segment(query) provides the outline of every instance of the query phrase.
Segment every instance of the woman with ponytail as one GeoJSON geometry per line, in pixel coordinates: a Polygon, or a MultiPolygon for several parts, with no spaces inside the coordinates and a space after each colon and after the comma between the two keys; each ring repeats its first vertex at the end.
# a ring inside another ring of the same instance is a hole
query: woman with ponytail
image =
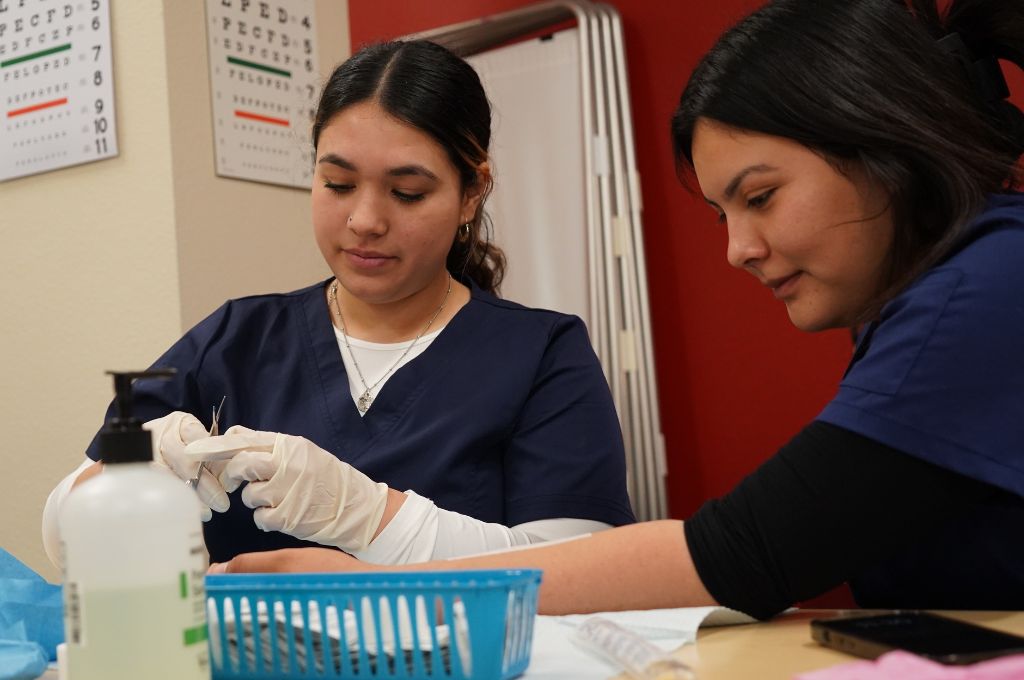
{"type": "MultiPolygon", "coordinates": [[[[930,0],[776,0],[749,16],[724,34],[694,70],[671,122],[673,148],[680,175],[698,190],[729,234],[728,262],[763,282],[801,330],[856,328],[858,344],[834,398],[817,418],[723,498],[708,501],[689,520],[637,524],[568,543],[444,563],[443,568],[539,567],[545,570],[540,607],[546,613],[722,604],[763,619],[847,581],[863,607],[1024,610],[1024,254],[1024,195],[1015,191],[1024,143],[1024,114],[1010,102],[997,59],[1024,67],[1024,4],[1017,0],[952,0],[944,13],[930,0]]],[[[365,570],[366,565],[321,550],[242,556],[217,570],[365,570]]]]}
{"type": "MultiPolygon", "coordinates": [[[[384,564],[438,559],[587,533],[634,521],[626,492],[623,442],[610,392],[580,318],[526,307],[496,297],[506,263],[502,251],[489,242],[484,203],[492,182],[488,156],[491,111],[477,74],[467,63],[436,43],[413,41],[373,45],[358,52],[334,71],[324,88],[312,126],[315,169],[312,191],[313,233],[333,276],[298,292],[232,300],[186,334],[155,365],[178,369],[174,381],[139,383],[136,413],[154,433],[156,459],[186,480],[206,461],[197,489],[205,505],[207,546],[213,560],[225,561],[242,552],[320,543],[384,564]],[[219,421],[222,437],[207,437],[211,407],[227,395],[219,421]]],[[[44,518],[44,538],[57,558],[56,514],[67,491],[99,470],[94,442],[86,461],[51,494],[44,518]]]]}

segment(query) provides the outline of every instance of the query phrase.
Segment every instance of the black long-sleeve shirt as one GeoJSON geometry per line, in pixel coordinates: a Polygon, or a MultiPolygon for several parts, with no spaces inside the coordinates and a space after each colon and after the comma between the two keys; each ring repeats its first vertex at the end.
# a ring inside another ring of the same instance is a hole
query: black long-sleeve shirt
{"type": "Polygon", "coordinates": [[[1017,496],[908,455],[850,431],[822,422],[813,422],[724,498],[707,502],[684,525],[686,538],[698,575],[711,595],[721,604],[766,619],[798,601],[810,598],[846,581],[852,581],[859,605],[877,607],[1024,609],[1024,501],[1017,496]],[[956,530],[960,519],[982,511],[998,518],[991,537],[964,536],[956,530]],[[944,559],[943,554],[961,554],[965,550],[976,553],[975,568],[963,569],[963,560],[944,559]],[[913,560],[903,554],[908,546],[923,546],[927,549],[913,551],[913,560]],[[872,586],[858,594],[858,579],[872,586]]]}

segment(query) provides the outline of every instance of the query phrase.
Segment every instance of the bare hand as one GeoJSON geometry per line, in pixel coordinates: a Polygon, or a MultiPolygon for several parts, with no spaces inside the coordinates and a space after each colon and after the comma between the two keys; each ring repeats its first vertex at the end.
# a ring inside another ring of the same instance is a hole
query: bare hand
{"type": "Polygon", "coordinates": [[[247,573],[254,572],[263,573],[286,572],[365,572],[382,570],[379,566],[362,562],[339,550],[322,548],[294,548],[241,554],[227,562],[211,564],[209,574],[228,573],[247,573]]]}

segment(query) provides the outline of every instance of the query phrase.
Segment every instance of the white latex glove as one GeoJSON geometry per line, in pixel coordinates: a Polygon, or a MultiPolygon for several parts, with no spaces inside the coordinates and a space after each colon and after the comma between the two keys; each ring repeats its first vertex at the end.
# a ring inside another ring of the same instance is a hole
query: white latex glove
{"type": "Polygon", "coordinates": [[[185,453],[193,462],[229,460],[219,478],[227,491],[234,491],[245,481],[250,482],[241,494],[243,503],[254,510],[254,522],[263,531],[279,531],[301,539],[353,551],[364,549],[371,541],[380,523],[387,502],[388,488],[386,484],[377,483],[305,438],[277,433],[256,431],[235,425],[222,436],[208,438],[189,444],[185,453]]]}
{"type": "MultiPolygon", "coordinates": [[[[186,445],[192,442],[209,438],[208,432],[201,422],[191,414],[175,411],[163,417],[143,423],[143,428],[151,432],[154,456],[154,463],[168,469],[183,481],[193,479],[198,469],[198,464],[186,458],[184,452],[186,445]]],[[[208,521],[212,516],[212,511],[225,512],[229,507],[229,498],[217,476],[224,467],[223,463],[215,465],[207,465],[208,469],[203,471],[196,490],[199,499],[202,504],[202,521],[208,521]]]]}

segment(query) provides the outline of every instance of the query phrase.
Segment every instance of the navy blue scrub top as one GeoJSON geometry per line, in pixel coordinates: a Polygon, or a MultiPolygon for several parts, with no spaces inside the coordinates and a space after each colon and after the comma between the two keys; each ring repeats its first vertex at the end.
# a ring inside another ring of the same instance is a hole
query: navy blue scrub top
{"type": "Polygon", "coordinates": [[[913,606],[913,602],[932,602],[931,607],[1001,608],[990,584],[1015,584],[1018,595],[1024,592],[1024,383],[1024,195],[1015,193],[992,196],[984,212],[973,221],[961,246],[941,264],[931,269],[882,309],[879,320],[865,328],[838,393],[818,419],[854,431],[916,457],[1007,491],[935,535],[927,536],[851,584],[860,605],[913,606]]]}
{"type": "MultiPolygon", "coordinates": [[[[578,317],[526,307],[494,297],[471,284],[472,297],[423,353],[395,372],[383,386],[366,416],[360,416],[354,403],[326,301],[326,281],[292,293],[255,296],[229,301],[190,331],[153,364],[179,370],[172,381],[146,380],[136,382],[136,416],[145,422],[176,410],[192,413],[208,426],[212,407],[227,395],[220,421],[221,431],[237,423],[253,429],[303,436],[390,488],[415,491],[445,509],[508,526],[564,516],[619,525],[634,522],[626,490],[626,472],[622,437],[610,392],[582,321],[578,317]]],[[[223,561],[243,552],[311,545],[284,534],[259,530],[236,490],[228,513],[216,513],[204,527],[212,561],[223,561]]],[[[86,455],[99,458],[95,438],[86,455]]]]}

